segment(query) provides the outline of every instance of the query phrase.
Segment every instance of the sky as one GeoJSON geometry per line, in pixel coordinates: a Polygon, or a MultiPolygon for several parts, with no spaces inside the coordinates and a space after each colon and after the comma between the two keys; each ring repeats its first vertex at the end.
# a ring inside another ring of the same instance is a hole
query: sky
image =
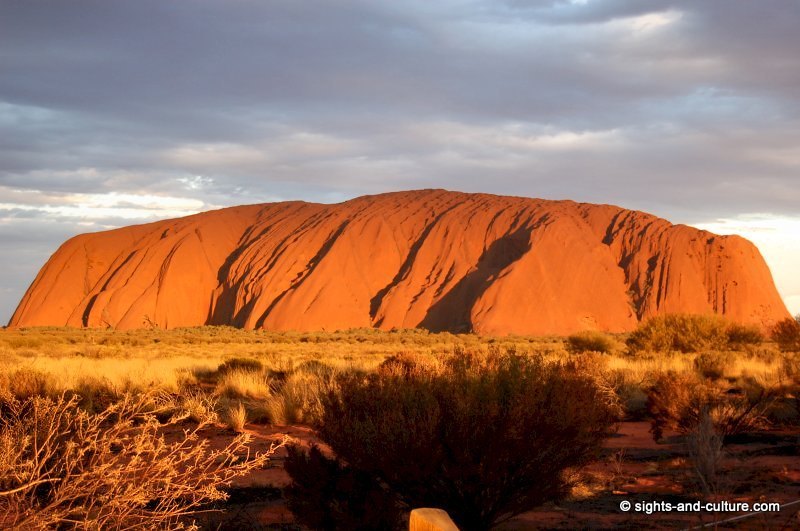
{"type": "Polygon", "coordinates": [[[379,192],[431,188],[616,204],[719,233],[743,235],[757,244],[771,268],[779,290],[792,313],[800,313],[800,30],[800,2],[769,0],[646,1],[636,0],[315,1],[185,0],[0,0],[0,248],[4,263],[0,283],[0,322],[6,322],[40,267],[65,239],[76,234],[179,216],[224,206],[295,199],[330,203],[379,192]]]}

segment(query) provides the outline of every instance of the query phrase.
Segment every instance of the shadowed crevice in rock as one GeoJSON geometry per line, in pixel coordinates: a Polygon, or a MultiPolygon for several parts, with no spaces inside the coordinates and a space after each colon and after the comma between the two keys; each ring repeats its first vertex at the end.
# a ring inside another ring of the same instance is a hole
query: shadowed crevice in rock
{"type": "Polygon", "coordinates": [[[314,273],[314,271],[318,266],[344,232],[350,222],[346,219],[323,244],[315,256],[310,259],[305,269],[298,278],[294,279],[290,287],[273,300],[266,310],[261,315],[256,323],[256,328],[263,327],[264,322],[271,312],[281,301],[288,293],[299,288],[307,278],[314,273]]]}
{"type": "Polygon", "coordinates": [[[530,249],[531,229],[521,228],[496,240],[486,249],[473,270],[456,283],[449,291],[430,307],[420,326],[434,332],[448,331],[455,332],[470,332],[474,329],[470,317],[471,310],[475,303],[499,274],[518,260],[530,249]]]}
{"type": "Polygon", "coordinates": [[[377,326],[381,325],[380,320],[376,322],[376,316],[386,295],[405,278],[413,265],[419,251],[431,232],[445,215],[454,209],[458,205],[453,205],[436,216],[431,222],[427,224],[422,232],[411,247],[405,260],[395,276],[385,287],[378,291],[376,295],[370,300],[370,320],[377,326]]]}

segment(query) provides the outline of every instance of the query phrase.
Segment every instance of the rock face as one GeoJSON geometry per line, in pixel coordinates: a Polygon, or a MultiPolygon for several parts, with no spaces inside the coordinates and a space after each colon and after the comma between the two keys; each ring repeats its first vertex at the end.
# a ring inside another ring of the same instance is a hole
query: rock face
{"type": "Polygon", "coordinates": [[[291,202],[234,207],[181,218],[74,237],[62,245],[41,270],[11,319],[10,326],[63,325],[130,329],[153,325],[165,328],[214,324],[281,330],[331,330],[362,327],[387,329],[421,327],[436,331],[472,331],[483,334],[565,334],[584,329],[630,331],[644,318],[668,312],[720,313],[736,321],[764,325],[789,316],[766,265],[755,246],[738,236],[718,236],[642,213],[612,206],[430,190],[362,197],[336,205],[291,202]]]}

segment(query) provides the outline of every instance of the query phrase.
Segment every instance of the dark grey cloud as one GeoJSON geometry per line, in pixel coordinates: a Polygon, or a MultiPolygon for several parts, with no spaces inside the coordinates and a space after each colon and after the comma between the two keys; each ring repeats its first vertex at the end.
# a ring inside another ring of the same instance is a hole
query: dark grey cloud
{"type": "Polygon", "coordinates": [[[645,210],[680,221],[699,222],[751,213],[795,216],[800,194],[796,185],[800,159],[800,2],[731,0],[642,2],[633,0],[369,1],[140,0],[135,2],[0,0],[0,245],[27,257],[3,292],[0,320],[4,320],[29,279],[66,235],[229,204],[288,199],[337,201],[366,193],[432,187],[612,203],[645,210]],[[162,204],[131,199],[103,200],[109,194],[164,197],[162,204]],[[14,231],[41,232],[41,237],[21,242],[13,238],[14,231]],[[89,214],[76,219],[76,202],[89,214]]]}

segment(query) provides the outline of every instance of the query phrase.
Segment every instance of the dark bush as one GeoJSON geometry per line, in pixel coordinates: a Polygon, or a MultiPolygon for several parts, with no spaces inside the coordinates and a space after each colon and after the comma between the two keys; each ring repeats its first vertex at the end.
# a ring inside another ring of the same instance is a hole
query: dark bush
{"type": "Polygon", "coordinates": [[[292,484],[284,490],[288,506],[300,522],[312,529],[329,530],[343,529],[362,530],[391,530],[400,528],[402,515],[398,499],[378,484],[374,477],[345,465],[338,459],[326,457],[316,445],[307,450],[298,445],[289,445],[284,469],[292,476],[292,484]]]}
{"type": "Polygon", "coordinates": [[[664,429],[672,429],[686,433],[699,422],[699,411],[696,417],[692,405],[704,404],[711,400],[712,395],[707,387],[694,375],[669,371],[659,375],[652,386],[648,391],[646,408],[651,420],[651,432],[655,441],[659,441],[663,437],[664,429]]]}
{"type": "Polygon", "coordinates": [[[727,389],[718,387],[700,379],[695,375],[688,373],[677,373],[670,371],[659,375],[648,393],[647,410],[651,418],[651,432],[655,441],[661,440],[665,429],[673,429],[685,435],[696,428],[704,414],[709,415],[717,432],[724,437],[743,433],[764,427],[766,423],[766,413],[775,400],[776,395],[752,382],[747,382],[739,389],[727,389]]]}
{"type": "Polygon", "coordinates": [[[786,404],[790,410],[786,416],[791,424],[796,425],[800,425],[800,353],[794,354],[785,354],[782,362],[781,377],[788,392],[785,398],[786,404]]]}
{"type": "Polygon", "coordinates": [[[725,373],[725,369],[734,361],[729,352],[708,351],[697,355],[693,363],[695,368],[699,374],[706,378],[714,380],[720,379],[725,373]]]}
{"type": "Polygon", "coordinates": [[[771,337],[779,346],[782,351],[800,351],[800,320],[797,318],[787,318],[775,324],[771,331],[771,337]]]}
{"type": "Polygon", "coordinates": [[[232,358],[220,364],[217,370],[219,375],[223,375],[235,371],[260,372],[264,370],[263,364],[258,360],[250,358],[232,358]]]}
{"type": "Polygon", "coordinates": [[[322,361],[315,359],[311,360],[307,360],[300,363],[296,370],[298,372],[302,372],[319,375],[331,375],[334,371],[334,368],[322,361]]]}
{"type": "Polygon", "coordinates": [[[425,373],[433,368],[433,363],[432,359],[418,354],[406,353],[400,353],[388,357],[378,366],[378,373],[388,375],[402,375],[408,377],[425,373]]]}
{"type": "Polygon", "coordinates": [[[439,507],[445,509],[462,529],[483,529],[563,495],[568,486],[564,476],[565,469],[578,466],[593,457],[610,430],[617,411],[608,395],[575,364],[557,364],[510,354],[484,356],[469,353],[449,357],[442,369],[382,371],[371,375],[342,375],[339,380],[340,392],[326,396],[320,436],[351,468],[374,479],[377,484],[385,484],[410,507],[439,507]]]}
{"type": "Polygon", "coordinates": [[[102,411],[109,408],[113,404],[120,400],[122,394],[116,389],[106,380],[86,377],[81,379],[73,389],[67,392],[67,396],[77,395],[78,399],[78,405],[83,409],[91,413],[102,411]]]}

